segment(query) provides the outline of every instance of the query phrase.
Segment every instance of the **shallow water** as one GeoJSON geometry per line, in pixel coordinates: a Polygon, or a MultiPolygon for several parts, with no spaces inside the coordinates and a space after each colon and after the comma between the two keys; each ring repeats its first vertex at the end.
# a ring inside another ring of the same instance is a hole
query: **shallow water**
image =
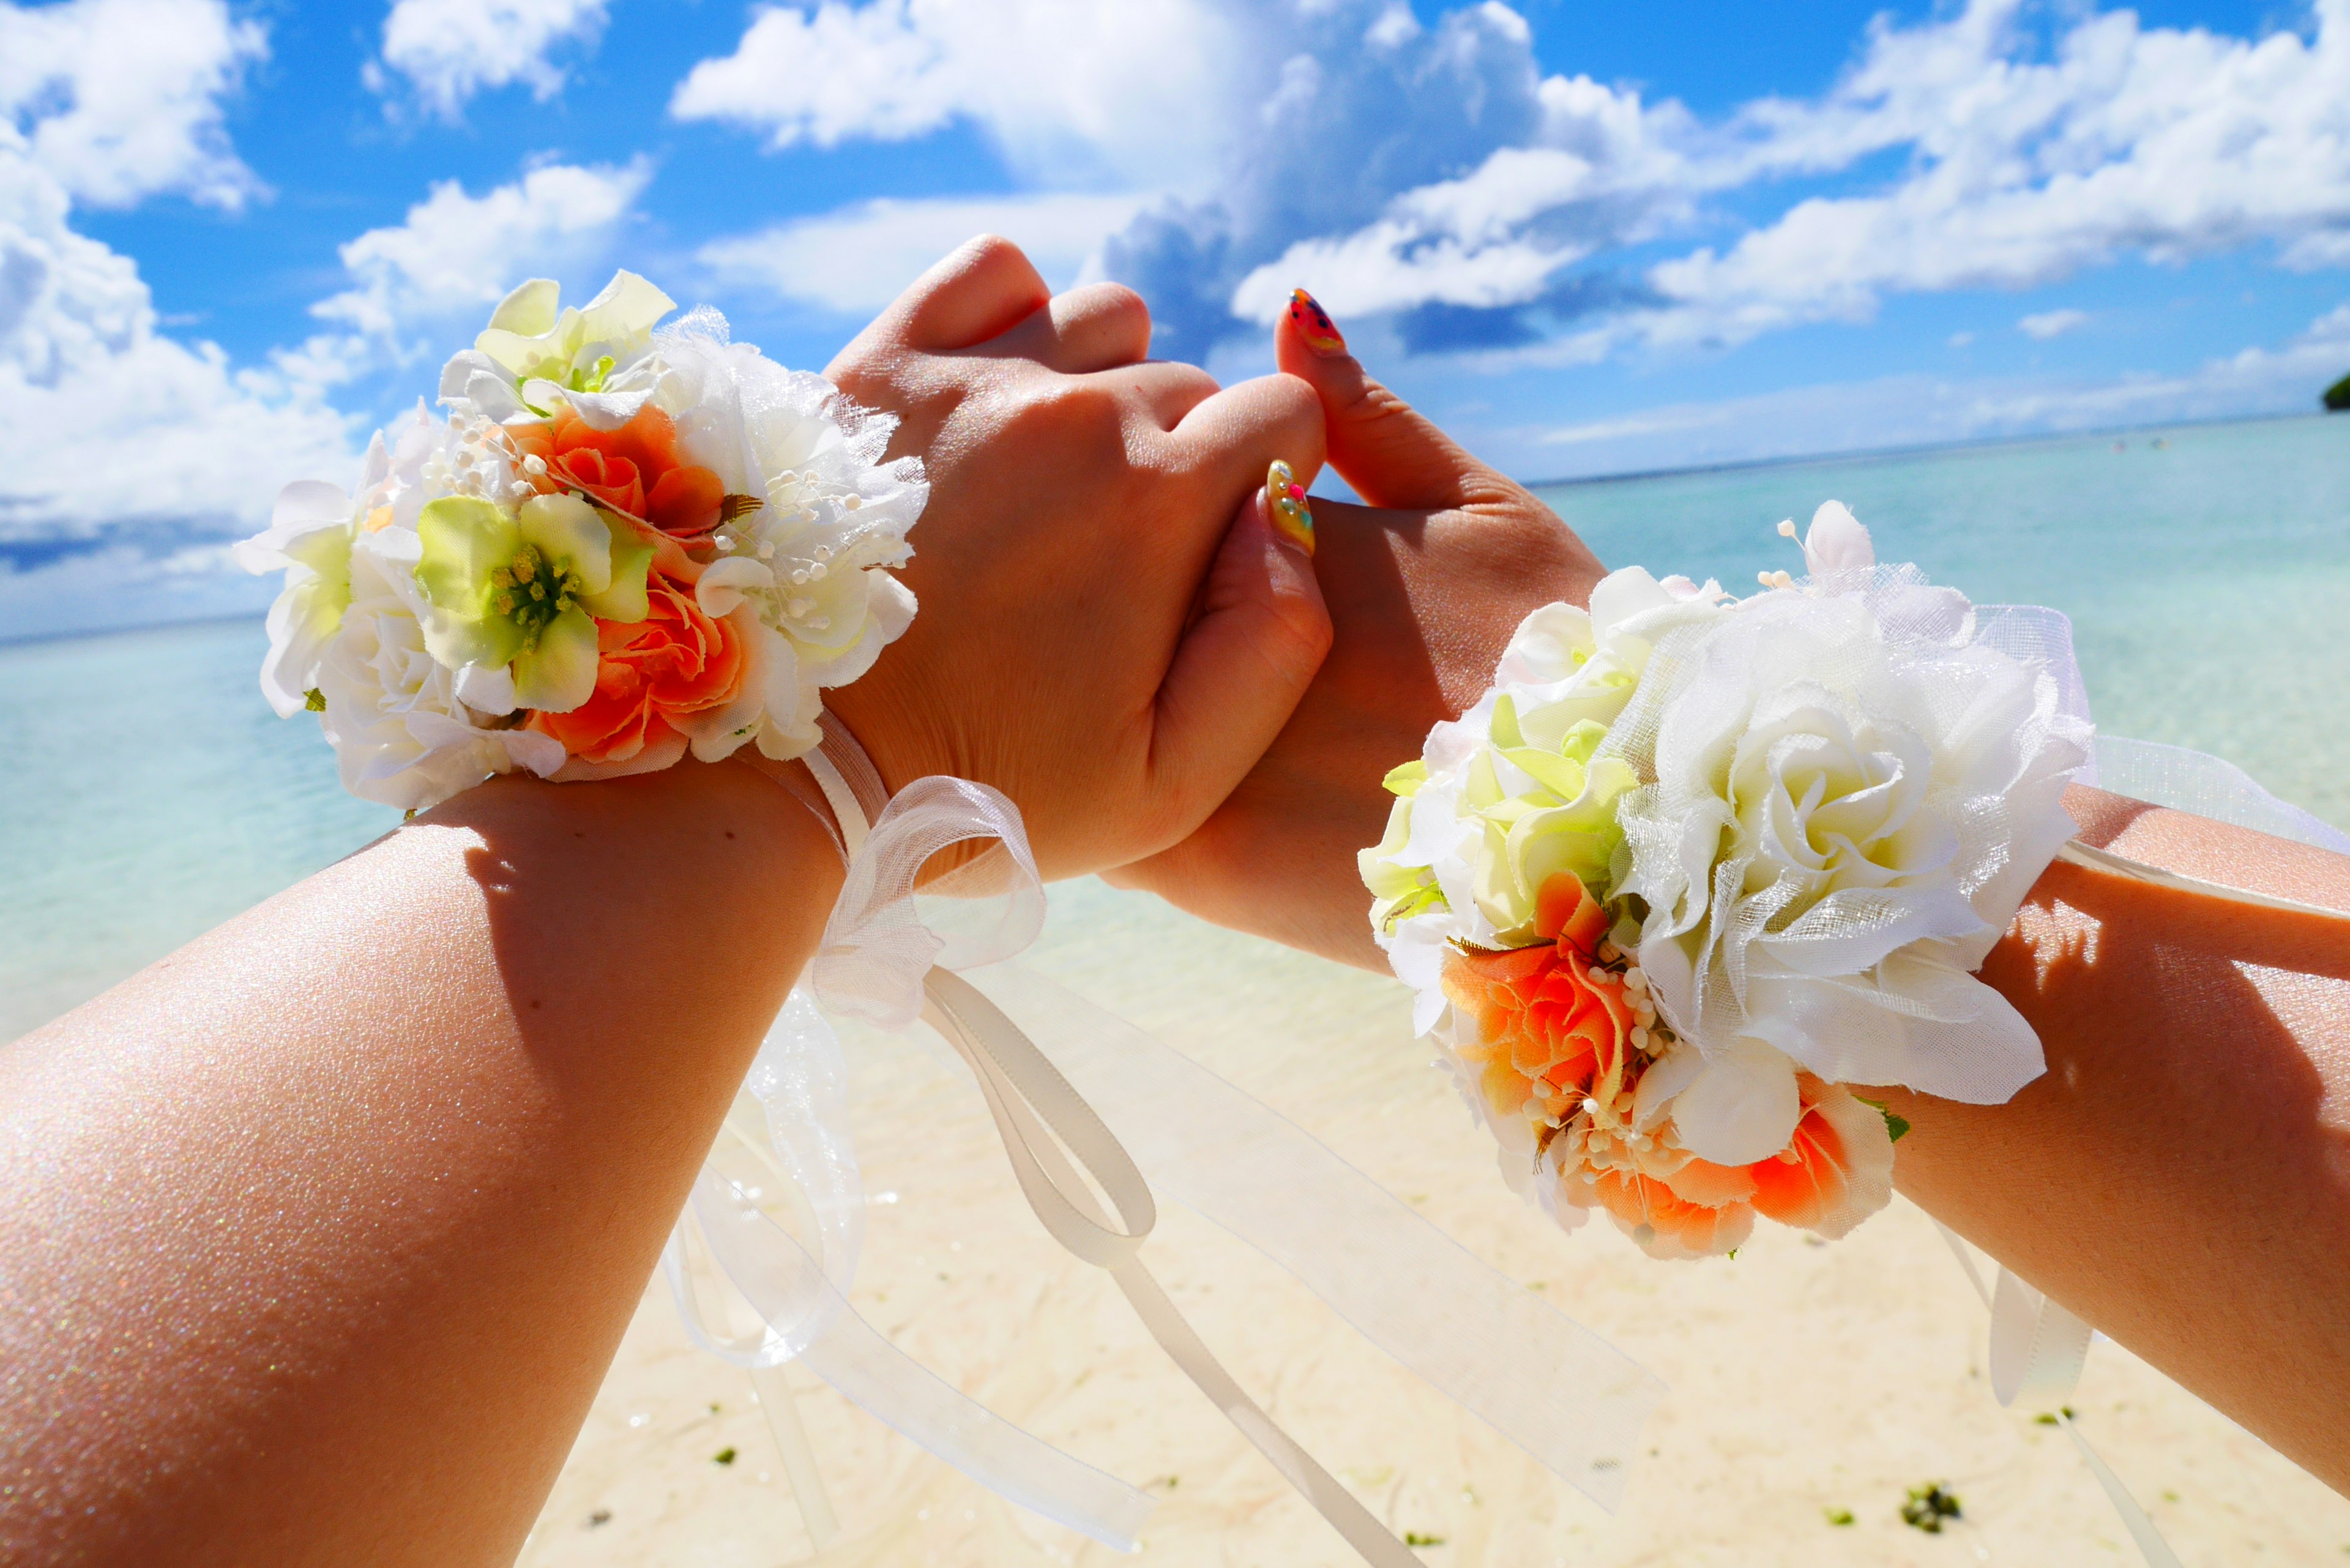
{"type": "MultiPolygon", "coordinates": [[[[1431,1564],[1688,1563],[1755,1568],[1987,1560],[2029,1568],[2131,1559],[2104,1499],[2055,1435],[1990,1399],[1981,1376],[1981,1314],[1922,1215],[1903,1203],[1833,1248],[1774,1229],[1723,1266],[1661,1269],[1602,1224],[1564,1239],[1495,1179],[1489,1142],[1411,1042],[1400,987],[1194,923],[1142,897],[1087,883],[1058,888],[1035,967],[1123,1012],[1281,1110],[1489,1261],[1663,1374],[1678,1391],[1651,1423],[1626,1509],[1612,1521],[1347,1331],[1295,1283],[1170,1202],[1151,1264],[1244,1384],[1390,1523],[1436,1542],[1431,1564]],[[1931,1542],[1899,1522],[1902,1489],[1931,1476],[1965,1493],[1964,1523],[1931,1542]]],[[[2092,698],[2109,730],[2220,751],[2285,797],[2350,827],[2350,421],[2310,419],[2137,434],[2118,454],[2106,438],[1578,484],[1544,493],[1607,559],[1750,584],[1757,568],[1798,565],[1773,528],[1835,496],[1873,526],[1881,550],[1988,600],[2032,599],[2072,613],[2092,698]]],[[[13,1037],[391,826],[398,814],[345,796],[314,722],[276,720],[256,691],[262,628],[249,620],[0,648],[0,1041],[13,1037]]],[[[1003,1413],[1160,1497],[1149,1559],[1173,1565],[1337,1562],[1334,1540],[1139,1333],[1103,1278],[1055,1252],[1020,1204],[969,1082],[907,1043],[859,1054],[858,1147],[877,1204],[857,1303],[904,1346],[1003,1413]]],[[[524,1559],[533,1568],[804,1562],[808,1552],[746,1375],[690,1347],[656,1280],[524,1559]]],[[[2350,1506],[2116,1346],[2100,1345],[2074,1400],[2095,1440],[2189,1563],[2326,1561],[2350,1547],[2350,1506]]],[[[1003,1504],[800,1376],[801,1406],[847,1531],[827,1563],[1107,1562],[1111,1555],[1003,1504]]]]}
{"type": "MultiPolygon", "coordinates": [[[[2080,655],[2100,723],[2110,732],[2192,745],[2230,757],[2283,798],[2350,826],[2350,421],[2319,417],[2133,433],[2122,447],[2098,437],[1555,486],[1544,494],[1608,560],[1717,577],[1742,591],[1758,568],[1801,566],[1774,524],[1840,498],[1874,529],[1882,558],[1911,559],[1983,602],[2021,599],[2056,606],[2074,617],[2080,655]]],[[[396,814],[344,796],[314,722],[274,718],[255,684],[263,630],[250,620],[0,647],[0,1039],[13,1038],[390,827],[396,814]]]]}

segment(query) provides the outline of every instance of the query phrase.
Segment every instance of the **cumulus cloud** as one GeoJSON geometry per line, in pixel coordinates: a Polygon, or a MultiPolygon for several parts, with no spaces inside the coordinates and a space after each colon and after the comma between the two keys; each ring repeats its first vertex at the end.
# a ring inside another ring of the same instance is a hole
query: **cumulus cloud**
{"type": "Polygon", "coordinates": [[[2046,341],[2066,334],[2086,325],[2091,318],[2089,313],[2076,309],[2058,309],[2046,312],[2028,314],[2017,321],[2017,329],[2036,341],[2046,341]]]}
{"type": "Polygon", "coordinates": [[[1103,240],[1131,220],[1145,199],[1128,194],[1045,193],[996,198],[910,201],[880,199],[707,244],[697,254],[699,261],[720,285],[758,288],[840,314],[861,317],[875,314],[944,254],[978,233],[1000,233],[1019,244],[1050,284],[1066,288],[1095,268],[1103,240]]]}
{"type": "Polygon", "coordinates": [[[1193,178],[1211,167],[1231,132],[1214,110],[1232,101],[1226,78],[1249,73],[1252,7],[1210,0],[1013,0],[983,6],[953,0],[872,0],[859,6],[828,0],[814,8],[759,6],[733,54],[699,62],[674,91],[670,111],[679,119],[723,121],[761,132],[775,146],[832,146],[851,139],[906,140],[959,122],[972,124],[1025,173],[1038,178],[1159,187],[1193,178]]]}
{"type": "Polygon", "coordinates": [[[543,101],[561,90],[567,74],[552,57],[565,45],[593,46],[606,22],[607,0],[395,0],[383,25],[380,64],[369,63],[369,84],[380,92],[390,86],[387,70],[405,77],[425,106],[446,118],[455,119],[468,99],[480,92],[520,82],[543,101]]]}
{"type": "Polygon", "coordinates": [[[343,474],[355,462],[345,419],[312,395],[255,384],[210,343],[183,344],[161,331],[149,291],[130,259],[70,228],[68,185],[43,166],[24,135],[0,125],[0,407],[7,410],[9,464],[0,483],[0,628],[16,634],[153,616],[186,600],[188,582],[215,570],[217,543],[258,525],[280,483],[294,473],[343,474]],[[103,556],[109,565],[94,577],[83,558],[103,556]]]}
{"type": "Polygon", "coordinates": [[[151,294],[131,260],[71,227],[77,205],[121,205],[165,192],[233,209],[261,189],[222,131],[222,104],[267,48],[264,32],[210,0],[75,0],[33,10],[0,4],[0,408],[7,410],[9,462],[0,483],[0,626],[16,632],[47,628],[76,615],[115,620],[154,610],[140,597],[206,574],[220,540],[255,526],[289,472],[342,472],[353,458],[345,420],[314,396],[241,376],[212,343],[183,343],[161,330],[151,294]],[[73,576],[101,556],[110,565],[98,576],[73,576]]]}
{"type": "Polygon", "coordinates": [[[435,184],[400,224],[369,230],[338,248],[349,285],[310,307],[330,329],[274,357],[278,371],[292,384],[323,388],[351,379],[382,365],[412,363],[433,351],[429,333],[492,306],[523,276],[584,269],[607,254],[652,175],[651,163],[640,158],[624,166],[541,163],[516,180],[474,197],[454,180],[435,184]]]}
{"type": "MultiPolygon", "coordinates": [[[[2350,262],[2350,0],[2320,0],[2312,38],[2281,32],[2253,42],[2199,32],[2142,28],[2131,12],[2060,16],[2044,46],[2020,0],[1978,0],[1959,15],[1904,28],[1880,17],[1857,64],[1820,100],[1762,99],[1713,124],[1583,79],[1545,78],[1537,90],[1546,112],[1530,145],[1496,147],[1472,174],[1394,193],[1374,221],[1347,233],[1303,237],[1234,288],[1232,314],[1268,321],[1288,281],[1305,279],[1342,314],[1470,306],[1535,319],[1587,257],[1578,305],[1604,306],[1616,341],[1729,343],[1808,321],[1866,319],[1888,293],[2039,286],[2127,254],[2165,262],[2263,240],[2282,244],[2292,265],[2350,262]],[[1904,150],[1910,164],[1886,190],[1800,200],[1724,250],[1706,245],[1626,277],[1622,249],[1704,226],[1711,199],[1792,175],[1846,171],[1865,158],[1904,150]]],[[[2053,336],[2080,323],[2050,312],[2036,336],[2053,336]]]]}
{"type": "Polygon", "coordinates": [[[177,193],[208,204],[234,210],[261,191],[260,182],[234,153],[223,129],[223,99],[238,89],[249,67],[267,57],[266,33],[258,22],[235,19],[222,0],[71,0],[66,4],[26,7],[0,1],[0,120],[18,133],[12,156],[36,164],[47,180],[77,203],[120,208],[159,193],[177,193]]]}
{"type": "Polygon", "coordinates": [[[1394,0],[1158,0],[1118,8],[1048,0],[976,6],[944,0],[831,1],[758,11],[733,54],[699,64],[672,97],[674,115],[736,123],[782,145],[915,137],[963,122],[989,136],[1025,181],[1159,193],[1104,253],[1108,269],[1151,297],[1165,351],[1203,358],[1219,340],[1274,317],[1292,284],[1305,283],[1347,320],[1388,317],[1407,350],[1574,360],[1637,345],[1727,345],[1806,322],[1866,320],[1890,294],[2042,286],[2127,256],[2168,263],[2221,249],[2266,244],[2292,267],[2350,266],[2350,0],[2314,0],[2303,28],[2251,38],[2142,25],[2134,13],[1984,0],[1910,25],[1879,17],[1848,71],[1815,99],[1762,99],[1711,119],[1621,87],[1539,70],[1526,18],[1497,0],[1461,6],[1424,24],[1394,0]],[[1818,194],[1823,176],[1860,187],[1818,194]]]}
{"type": "Polygon", "coordinates": [[[2142,28],[2132,12],[2092,14],[2059,29],[2042,57],[2018,0],[1977,0],[1959,17],[1905,29],[1878,23],[1862,63],[1819,105],[1764,105],[1745,116],[1746,126],[1827,166],[1887,147],[1908,147],[1914,166],[1887,192],[1806,199],[1720,254],[1708,247],[1653,268],[1649,282],[1676,306],[1645,325],[1656,337],[1731,340],[1804,321],[1866,318],[1888,292],[2039,286],[2127,254],[2164,262],[2270,240],[2313,258],[2337,253],[2350,229],[2350,0],[2317,0],[2312,38],[2282,31],[2252,42],[2199,31],[2142,28]]]}

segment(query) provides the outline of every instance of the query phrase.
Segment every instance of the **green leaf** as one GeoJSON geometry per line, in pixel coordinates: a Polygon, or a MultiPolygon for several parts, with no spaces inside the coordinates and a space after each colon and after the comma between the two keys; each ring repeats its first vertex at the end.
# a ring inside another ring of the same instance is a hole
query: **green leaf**
{"type": "Polygon", "coordinates": [[[1407,1546],[1415,1547],[1439,1546],[1446,1542],[1446,1537],[1409,1531],[1406,1531],[1404,1539],[1407,1546]]]}
{"type": "Polygon", "coordinates": [[[1887,1129],[1889,1142],[1898,1143],[1911,1128],[1911,1124],[1897,1114],[1891,1112],[1884,1102],[1855,1095],[1856,1101],[1877,1110],[1884,1119],[1887,1129]]]}
{"type": "Polygon", "coordinates": [[[1856,1517],[1851,1510],[1843,1508],[1831,1508],[1824,1511],[1826,1521],[1830,1525],[1839,1527],[1848,1527],[1856,1524],[1856,1517]]]}

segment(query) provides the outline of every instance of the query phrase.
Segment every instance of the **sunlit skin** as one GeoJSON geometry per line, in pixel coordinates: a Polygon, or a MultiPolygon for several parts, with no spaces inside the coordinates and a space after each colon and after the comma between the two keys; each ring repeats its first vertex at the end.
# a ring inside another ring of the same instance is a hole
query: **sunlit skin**
{"type": "MultiPolygon", "coordinates": [[[[1886,1103],[1914,1127],[1898,1149],[1896,1186],[2031,1281],[2342,1491],[2350,1484],[2350,924],[2220,905],[2060,864],[2050,867],[1981,972],[2040,1032],[2050,1070],[2004,1106],[1960,1106],[1891,1090],[1886,1103]]],[[[1476,701],[1518,620],[1544,601],[1585,602],[1605,568],[1545,505],[1451,442],[1340,349],[1316,351],[1293,313],[1275,329],[1278,362],[1322,395],[1331,463],[1367,505],[1316,501],[1317,568],[1337,634],[1315,683],[1271,751],[1205,827],[1170,853],[1115,874],[1211,919],[1363,967],[1380,969],[1354,854],[1379,839],[1389,803],[1379,780],[1419,751],[1428,728],[1476,701]]],[[[2149,863],[2350,910],[2350,859],[2199,818],[2077,788],[2066,799],[2086,838],[2149,863]]]]}
{"type": "MultiPolygon", "coordinates": [[[[0,1563],[490,1565],[513,1560],[572,1442],[727,1103],[822,928],[842,874],[828,834],[785,790],[745,763],[683,762],[667,771],[589,784],[494,780],[231,922],[0,1054],[0,1563]]],[[[1066,875],[1165,846],[1197,826],[1278,731],[1327,647],[1328,627],[1305,556],[1278,542],[1259,496],[1274,457],[1309,475],[1320,460],[1319,410],[1304,384],[1282,377],[1220,391],[1199,371],[1142,366],[1149,320],[1128,290],[1097,287],[1055,298],[1013,246],[972,244],[928,274],[833,369],[858,397],[903,411],[936,485],[907,577],[924,603],[913,628],[856,688],[833,694],[893,784],[946,772],[998,782],[1024,805],[1038,860],[1066,875]]]]}

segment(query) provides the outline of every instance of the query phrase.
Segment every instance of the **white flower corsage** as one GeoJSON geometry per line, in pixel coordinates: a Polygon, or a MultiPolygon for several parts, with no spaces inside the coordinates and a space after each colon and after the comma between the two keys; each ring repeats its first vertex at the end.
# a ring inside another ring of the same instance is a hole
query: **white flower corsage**
{"type": "Polygon", "coordinates": [[[777,760],[803,755],[816,744],[824,690],[854,681],[911,622],[916,600],[894,576],[929,492],[919,458],[884,459],[895,417],[858,408],[822,377],[789,370],[729,337],[723,317],[703,307],[657,331],[674,304],[645,279],[623,271],[585,308],[560,307],[556,284],[535,279],[508,295],[472,348],[451,358],[440,381],[445,418],[425,412],[373,440],[356,495],[318,481],[287,485],[267,530],[237,548],[247,570],[286,574],[272,615],[261,686],[278,713],[317,711],[348,788],[361,796],[416,811],[492,774],[519,769],[558,779],[613,776],[665,768],[687,753],[716,761],[749,742],[777,760]]]}
{"type": "Polygon", "coordinates": [[[1388,776],[1397,799],[1385,838],[1360,857],[1377,933],[1397,973],[1418,992],[1415,1027],[1438,1038],[1502,1147],[1504,1172],[1565,1225],[1602,1208],[1654,1256],[1695,1257],[1734,1250],[1759,1215],[1837,1237],[1889,1200],[1893,1140],[1906,1128],[1852,1089],[1889,1084],[1975,1103],[2002,1103],[2043,1070],[2039,1039],[2005,1000],[1972,974],[2074,827],[2059,797],[2089,754],[2090,727],[2063,705],[2054,671],[1985,642],[1970,602],[1909,567],[1877,567],[1867,534],[1840,504],[1823,505],[1804,543],[1809,576],[1768,574],[1750,598],[1627,567],[1596,585],[1588,608],[1547,605],[1521,624],[1488,692],[1461,721],[1436,725],[1420,759],[1388,776]]]}

